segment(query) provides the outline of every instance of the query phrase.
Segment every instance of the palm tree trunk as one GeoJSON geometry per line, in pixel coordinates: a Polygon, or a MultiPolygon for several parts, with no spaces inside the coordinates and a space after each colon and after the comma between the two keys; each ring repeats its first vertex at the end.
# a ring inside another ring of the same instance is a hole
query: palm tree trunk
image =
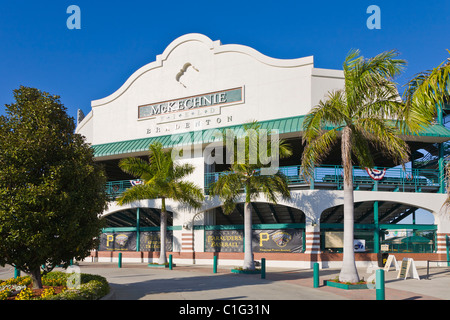
{"type": "Polygon", "coordinates": [[[342,159],[344,171],[344,233],[343,256],[343,265],[338,279],[342,282],[358,282],[359,278],[355,262],[354,245],[354,204],[353,183],[353,179],[351,155],[351,130],[348,126],[343,129],[342,140],[342,159]]]}
{"type": "Polygon", "coordinates": [[[167,263],[166,252],[166,240],[167,220],[167,213],[165,205],[165,198],[162,198],[162,202],[160,220],[161,218],[160,225],[160,255],[158,263],[163,264],[167,263]]]}
{"type": "Polygon", "coordinates": [[[244,260],[243,269],[255,270],[255,265],[253,257],[252,240],[252,211],[250,202],[246,202],[244,210],[244,237],[245,241],[244,246],[244,260]]]}

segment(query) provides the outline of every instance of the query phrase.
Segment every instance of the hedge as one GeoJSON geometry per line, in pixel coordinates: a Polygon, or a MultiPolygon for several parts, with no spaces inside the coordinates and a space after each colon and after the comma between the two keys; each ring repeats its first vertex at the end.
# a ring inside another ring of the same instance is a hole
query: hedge
{"type": "MultiPolygon", "coordinates": [[[[80,285],[76,288],[68,288],[56,295],[52,288],[45,289],[41,297],[32,299],[41,300],[97,300],[108,294],[110,290],[109,284],[104,277],[97,275],[80,273],[80,285]]],[[[7,280],[0,280],[0,300],[4,300],[11,296],[13,290],[21,290],[17,296],[19,299],[28,300],[30,299],[30,290],[27,286],[31,284],[31,278],[27,276],[15,278],[11,278],[7,280]]],[[[57,271],[55,272],[50,272],[42,277],[42,282],[44,286],[66,286],[68,277],[75,274],[57,271]]]]}

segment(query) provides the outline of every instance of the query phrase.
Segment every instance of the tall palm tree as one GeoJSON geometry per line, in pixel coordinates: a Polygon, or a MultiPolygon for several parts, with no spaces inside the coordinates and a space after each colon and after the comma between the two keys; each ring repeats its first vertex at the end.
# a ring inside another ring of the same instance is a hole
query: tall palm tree
{"type": "Polygon", "coordinates": [[[397,121],[402,119],[404,110],[395,85],[392,80],[399,74],[405,64],[404,60],[397,59],[398,53],[394,51],[384,52],[372,58],[366,59],[361,56],[358,50],[352,50],[347,56],[343,64],[345,81],[343,89],[328,93],[326,100],[322,101],[310,111],[305,118],[303,139],[306,144],[302,157],[302,163],[304,171],[308,176],[312,176],[314,166],[321,162],[335,144],[341,139],[341,155],[344,174],[344,231],[343,264],[339,277],[340,281],[349,282],[356,282],[360,280],[356,268],[353,244],[354,230],[353,176],[352,172],[353,160],[357,161],[361,167],[374,168],[374,163],[370,150],[371,146],[375,147],[391,158],[397,163],[402,164],[408,161],[409,147],[399,136],[399,130],[397,121]],[[331,130],[324,129],[331,125],[331,130]]]}
{"type": "Polygon", "coordinates": [[[149,146],[150,155],[149,162],[139,158],[129,158],[123,159],[119,162],[119,166],[123,171],[141,179],[143,183],[126,190],[117,200],[120,205],[127,203],[131,203],[138,200],[155,199],[161,199],[160,234],[161,243],[160,250],[159,264],[164,264],[167,262],[165,240],[166,240],[167,220],[166,199],[171,199],[187,205],[194,208],[200,208],[204,199],[203,190],[191,182],[183,179],[194,171],[195,167],[190,164],[179,165],[173,161],[170,151],[164,151],[162,143],[156,143],[149,146]]]}
{"type": "Polygon", "coordinates": [[[231,166],[229,170],[220,176],[217,181],[213,183],[210,189],[210,195],[217,196],[223,200],[224,204],[224,214],[231,214],[243,192],[245,196],[244,215],[244,256],[243,269],[250,270],[255,270],[255,265],[253,257],[252,238],[252,207],[251,202],[255,200],[262,192],[269,202],[276,204],[280,195],[284,199],[290,198],[290,193],[286,178],[277,168],[275,174],[264,174],[264,168],[268,168],[268,164],[259,157],[252,159],[252,152],[259,150],[267,141],[268,156],[273,156],[272,149],[281,158],[290,156],[292,152],[290,148],[284,140],[277,140],[273,142],[277,145],[273,146],[272,139],[262,140],[260,126],[256,121],[243,126],[246,133],[245,138],[241,138],[240,142],[244,141],[245,149],[239,149],[239,144],[238,139],[229,139],[229,137],[224,137],[223,141],[227,141],[226,148],[238,151],[231,160],[231,166]]]}
{"type": "Polygon", "coordinates": [[[407,88],[403,94],[403,98],[405,102],[405,113],[407,122],[405,122],[409,129],[415,132],[419,132],[430,124],[437,116],[444,103],[450,103],[450,58],[448,58],[434,69],[421,72],[414,76],[406,85],[407,88]]]}

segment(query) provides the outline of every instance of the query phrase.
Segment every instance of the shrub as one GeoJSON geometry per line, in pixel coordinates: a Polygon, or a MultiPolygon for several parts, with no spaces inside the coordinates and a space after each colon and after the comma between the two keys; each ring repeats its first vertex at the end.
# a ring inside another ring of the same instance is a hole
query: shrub
{"type": "MultiPolygon", "coordinates": [[[[42,282],[44,286],[51,286],[49,288],[44,289],[41,295],[38,299],[43,300],[97,300],[109,293],[110,290],[108,281],[103,276],[80,273],[80,285],[77,289],[63,288],[62,292],[58,294],[55,294],[55,290],[52,286],[66,286],[68,277],[74,275],[63,272],[56,271],[58,272],[50,272],[42,277],[42,282]]],[[[31,278],[28,276],[23,276],[16,279],[12,278],[5,280],[0,280],[0,300],[5,300],[12,295],[12,291],[16,291],[21,290],[19,294],[16,296],[16,300],[28,300],[32,299],[33,291],[29,288],[26,287],[31,284],[31,278]]]]}

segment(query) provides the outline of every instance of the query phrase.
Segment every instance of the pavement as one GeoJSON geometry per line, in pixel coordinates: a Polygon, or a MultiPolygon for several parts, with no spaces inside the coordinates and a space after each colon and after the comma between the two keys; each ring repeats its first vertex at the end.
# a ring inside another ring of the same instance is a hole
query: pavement
{"type": "MultiPolygon", "coordinates": [[[[145,264],[122,263],[122,268],[118,268],[117,263],[79,263],[82,273],[98,274],[106,277],[110,284],[111,294],[105,299],[114,300],[181,300],[277,300],[281,301],[300,300],[376,300],[376,290],[373,288],[353,290],[345,290],[324,285],[323,281],[337,277],[340,269],[323,269],[319,270],[320,284],[318,288],[313,288],[313,269],[266,268],[266,279],[261,279],[261,275],[237,274],[231,273],[231,267],[219,267],[217,273],[213,273],[212,266],[188,265],[177,265],[173,269],[149,267],[145,264]]],[[[404,279],[397,279],[398,272],[392,269],[385,273],[385,300],[450,300],[450,267],[430,267],[429,279],[426,279],[427,267],[418,267],[417,271],[421,279],[408,278],[404,279]]],[[[0,279],[5,279],[13,276],[14,270],[10,265],[0,269],[0,279]]],[[[374,270],[358,269],[359,277],[368,280],[373,275],[374,270]]]]}

